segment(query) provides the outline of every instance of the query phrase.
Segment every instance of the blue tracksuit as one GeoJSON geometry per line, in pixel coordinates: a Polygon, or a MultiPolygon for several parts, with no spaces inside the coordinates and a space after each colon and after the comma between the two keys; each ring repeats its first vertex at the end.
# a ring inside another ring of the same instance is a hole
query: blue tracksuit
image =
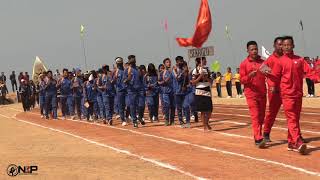
{"type": "Polygon", "coordinates": [[[96,111],[97,109],[97,95],[96,84],[94,80],[91,81],[87,81],[84,85],[84,92],[83,90],[84,97],[84,101],[89,103],[89,108],[87,110],[87,119],[89,119],[89,117],[94,115],[94,113],[96,117],[97,115],[96,111]]]}
{"type": "Polygon", "coordinates": [[[159,82],[161,82],[160,89],[161,87],[162,96],[162,100],[163,110],[165,114],[165,119],[168,123],[169,119],[171,124],[174,123],[175,109],[174,97],[173,86],[173,81],[174,77],[171,71],[165,70],[164,72],[160,73],[159,82]]]}
{"type": "Polygon", "coordinates": [[[83,105],[82,101],[83,97],[83,80],[81,78],[77,77],[73,80],[73,91],[74,101],[75,105],[74,106],[77,111],[77,116],[78,114],[79,119],[81,119],[81,114],[83,113],[84,115],[83,109],[83,105]]]}
{"type": "Polygon", "coordinates": [[[114,111],[114,99],[115,93],[114,84],[112,82],[113,78],[109,75],[103,75],[102,80],[102,84],[104,88],[103,95],[103,103],[105,108],[106,114],[106,119],[108,120],[112,120],[112,118],[114,111]]]}
{"type": "MultiPolygon", "coordinates": [[[[196,88],[195,85],[193,85],[189,83],[188,89],[188,93],[186,97],[187,101],[185,105],[184,103],[184,108],[186,104],[187,105],[188,105],[191,111],[191,114],[194,115],[195,119],[195,121],[198,121],[198,114],[195,110],[195,92],[196,88]]],[[[192,80],[192,73],[190,73],[189,76],[189,80],[192,80]]]]}
{"type": "Polygon", "coordinates": [[[72,117],[74,114],[73,103],[72,86],[72,81],[67,78],[63,78],[60,85],[60,91],[61,95],[60,100],[61,104],[62,116],[66,116],[67,112],[68,112],[69,112],[72,117]],[[66,110],[68,109],[68,111],[66,110]]]}
{"type": "MultiPolygon", "coordinates": [[[[132,66],[134,67],[131,67],[131,80],[127,82],[127,89],[130,106],[130,115],[133,121],[133,123],[136,123],[137,121],[137,106],[140,110],[141,106],[139,100],[142,100],[138,98],[141,97],[141,93],[143,93],[143,86],[140,74],[136,66],[132,66]]],[[[126,70],[126,74],[128,74],[128,70],[126,70]]],[[[139,117],[139,119],[141,118],[143,117],[139,117]]]]}
{"type": "Polygon", "coordinates": [[[41,80],[40,79],[39,86],[39,97],[40,111],[41,115],[44,115],[45,113],[45,97],[46,93],[45,86],[45,81],[41,80]]]}
{"type": "Polygon", "coordinates": [[[99,118],[101,118],[105,119],[106,117],[106,111],[104,103],[103,94],[105,90],[103,86],[102,77],[98,77],[96,80],[97,86],[98,87],[97,90],[97,104],[98,108],[97,110],[99,111],[97,111],[99,115],[99,118]]]}
{"type": "Polygon", "coordinates": [[[187,93],[187,86],[189,82],[188,76],[184,76],[183,71],[183,70],[178,68],[173,82],[174,82],[175,98],[175,102],[177,110],[178,116],[178,117],[180,124],[183,124],[183,114],[185,114],[187,123],[191,122],[190,121],[190,110],[188,106],[183,107],[184,103],[187,93]]]}
{"type": "Polygon", "coordinates": [[[151,120],[153,117],[158,118],[158,113],[156,113],[158,110],[159,99],[158,86],[158,77],[156,76],[150,76],[146,75],[144,79],[144,85],[146,93],[146,101],[149,111],[149,116],[151,120]]]}
{"type": "Polygon", "coordinates": [[[125,117],[126,97],[126,87],[123,81],[124,81],[125,76],[124,71],[123,69],[118,69],[115,76],[114,77],[116,81],[115,83],[116,91],[116,97],[117,101],[116,101],[120,117],[123,123],[125,121],[125,117]]]}
{"type": "Polygon", "coordinates": [[[52,79],[48,81],[45,86],[46,94],[45,92],[46,109],[46,113],[45,111],[46,118],[49,118],[49,114],[52,110],[53,114],[53,118],[56,119],[57,119],[57,86],[56,88],[57,83],[56,80],[52,79]]]}

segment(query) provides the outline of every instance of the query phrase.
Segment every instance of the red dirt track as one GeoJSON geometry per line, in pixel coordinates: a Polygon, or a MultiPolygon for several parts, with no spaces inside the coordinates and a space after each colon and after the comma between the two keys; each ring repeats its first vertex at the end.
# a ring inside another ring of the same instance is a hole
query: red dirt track
{"type": "Polygon", "coordinates": [[[123,128],[117,120],[112,127],[96,123],[89,123],[85,121],[59,120],[57,121],[41,119],[37,110],[27,113],[20,112],[21,109],[8,106],[0,108],[0,114],[11,117],[14,110],[17,114],[15,120],[22,120],[76,135],[100,143],[127,151],[137,155],[172,165],[197,177],[213,179],[320,179],[320,109],[310,108],[304,108],[301,119],[301,127],[304,138],[311,142],[308,143],[309,148],[306,155],[300,155],[295,152],[288,152],[286,148],[287,127],[284,114],[280,112],[271,135],[272,143],[265,149],[257,149],[253,143],[251,125],[247,106],[218,105],[214,105],[214,112],[211,118],[211,125],[213,125],[213,131],[203,133],[201,123],[193,123],[191,129],[182,129],[177,126],[165,127],[163,123],[148,123],[143,127],[141,126],[137,129],[133,129],[131,124],[123,128]],[[7,112],[11,109],[11,113],[7,112]]]}

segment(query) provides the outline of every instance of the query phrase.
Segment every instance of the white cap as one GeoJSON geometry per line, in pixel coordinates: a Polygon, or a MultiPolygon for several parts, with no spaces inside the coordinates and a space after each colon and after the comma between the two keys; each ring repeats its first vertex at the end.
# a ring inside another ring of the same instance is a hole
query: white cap
{"type": "Polygon", "coordinates": [[[89,77],[89,81],[95,80],[94,79],[93,75],[92,73],[89,77]]]}
{"type": "Polygon", "coordinates": [[[119,57],[118,56],[115,60],[117,64],[122,63],[123,63],[123,58],[119,57]]]}

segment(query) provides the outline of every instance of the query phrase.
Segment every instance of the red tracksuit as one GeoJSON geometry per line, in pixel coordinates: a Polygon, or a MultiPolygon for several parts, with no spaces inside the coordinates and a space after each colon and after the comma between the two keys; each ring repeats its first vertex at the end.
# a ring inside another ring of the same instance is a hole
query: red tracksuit
{"type": "Polygon", "coordinates": [[[262,127],[265,115],[266,103],[266,88],[265,77],[259,70],[260,66],[262,65],[264,61],[259,57],[258,60],[255,61],[248,57],[241,63],[240,68],[241,83],[244,85],[244,91],[247,101],[251,117],[253,130],[254,138],[257,141],[263,139],[262,132],[262,127]],[[257,74],[253,77],[249,77],[249,73],[253,72],[251,71],[257,71],[257,74]]]}
{"type": "MultiPolygon", "coordinates": [[[[264,122],[264,133],[270,133],[276,117],[278,113],[282,103],[280,95],[280,85],[281,84],[272,82],[271,79],[269,79],[267,80],[268,88],[269,110],[268,112],[267,110],[266,116],[264,122]],[[270,88],[275,88],[275,92],[271,92],[270,88]]],[[[279,56],[274,52],[264,63],[272,69],[274,69],[276,63],[277,64],[278,63],[280,56],[279,56]]]]}
{"type": "Polygon", "coordinates": [[[302,143],[300,136],[301,135],[300,126],[299,122],[302,105],[303,89],[303,78],[305,74],[309,73],[310,69],[308,64],[304,60],[304,59],[300,57],[293,54],[293,53],[283,55],[278,62],[274,69],[272,73],[275,77],[275,83],[280,83],[280,89],[282,101],[288,125],[288,143],[294,145],[298,145],[302,143]]]}

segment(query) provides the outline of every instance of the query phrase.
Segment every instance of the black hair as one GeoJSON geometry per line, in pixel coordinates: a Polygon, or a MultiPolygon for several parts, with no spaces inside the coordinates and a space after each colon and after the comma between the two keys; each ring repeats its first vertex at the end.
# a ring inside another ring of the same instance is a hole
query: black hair
{"type": "Polygon", "coordinates": [[[66,71],[69,73],[68,69],[64,68],[63,71],[63,73],[66,71]]]}
{"type": "Polygon", "coordinates": [[[287,40],[291,40],[294,45],[294,40],[292,36],[286,36],[282,37],[283,42],[284,41],[287,40]]]}
{"type": "Polygon", "coordinates": [[[49,71],[48,69],[47,74],[51,73],[52,75],[52,71],[50,69],[49,71]]]}
{"type": "Polygon", "coordinates": [[[148,65],[147,72],[149,76],[157,76],[157,72],[154,64],[153,63],[149,63],[148,65]]]}
{"type": "Polygon", "coordinates": [[[249,48],[249,46],[254,45],[258,46],[258,45],[256,41],[249,41],[247,44],[247,48],[249,48]]]}
{"type": "Polygon", "coordinates": [[[166,61],[171,61],[170,58],[166,58],[163,60],[163,64],[165,64],[166,61]]]}
{"type": "Polygon", "coordinates": [[[129,60],[133,58],[135,58],[135,55],[129,55],[128,57],[128,61],[129,60]]]}
{"type": "Polygon", "coordinates": [[[165,64],[160,64],[158,67],[159,72],[160,70],[160,68],[165,66],[163,65],[165,64]]]}
{"type": "Polygon", "coordinates": [[[178,56],[174,59],[177,61],[184,61],[184,58],[182,56],[178,56]]]}
{"type": "Polygon", "coordinates": [[[141,70],[145,70],[146,72],[146,68],[145,65],[140,65],[139,68],[140,72],[141,70]]]}
{"type": "Polygon", "coordinates": [[[283,37],[277,37],[274,39],[274,43],[275,45],[277,41],[280,40],[282,41],[283,39],[283,37]]]}
{"type": "Polygon", "coordinates": [[[198,66],[201,62],[201,58],[199,57],[195,59],[196,66],[198,66]]]}

